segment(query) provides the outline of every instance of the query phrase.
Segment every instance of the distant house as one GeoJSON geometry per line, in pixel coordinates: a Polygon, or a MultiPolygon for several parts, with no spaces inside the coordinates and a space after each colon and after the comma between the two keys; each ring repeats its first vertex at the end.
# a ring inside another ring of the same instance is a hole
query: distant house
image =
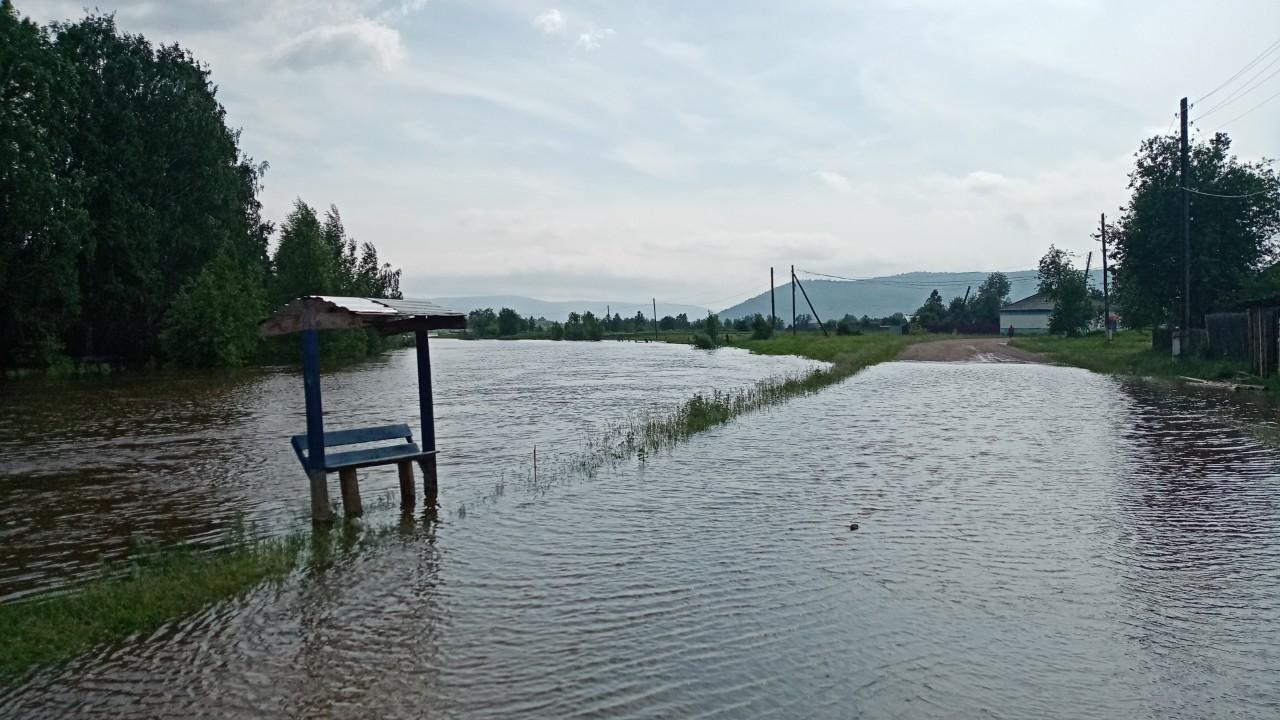
{"type": "Polygon", "coordinates": [[[1044,334],[1049,332],[1049,320],[1054,308],[1054,302],[1046,295],[1038,293],[1031,296],[1002,307],[1000,311],[1000,328],[1002,333],[1007,333],[1010,327],[1014,327],[1014,334],[1044,334]]]}

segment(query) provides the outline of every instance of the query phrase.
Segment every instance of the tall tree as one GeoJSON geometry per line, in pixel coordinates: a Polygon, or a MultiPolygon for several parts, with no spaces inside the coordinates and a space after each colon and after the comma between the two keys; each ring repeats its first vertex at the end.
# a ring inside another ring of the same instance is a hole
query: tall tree
{"type": "Polygon", "coordinates": [[[973,322],[978,330],[985,332],[999,332],[999,309],[1008,302],[1011,284],[1007,276],[1000,272],[992,272],[979,286],[976,294],[970,301],[973,322]]]}
{"type": "Polygon", "coordinates": [[[923,305],[915,313],[916,322],[927,330],[936,331],[941,330],[946,318],[946,307],[938,290],[934,289],[930,294],[923,305]]]}
{"type": "MultiPolygon", "coordinates": [[[[1190,151],[1191,187],[1200,193],[1191,195],[1191,310],[1194,324],[1206,313],[1228,308],[1237,302],[1252,276],[1275,259],[1277,236],[1280,231],[1280,181],[1271,161],[1242,162],[1230,152],[1230,140],[1224,132],[1194,143],[1190,151]]],[[[1142,142],[1128,180],[1132,194],[1111,234],[1116,301],[1127,324],[1141,327],[1180,318],[1184,292],[1183,219],[1178,137],[1156,136],[1142,142]]]]}
{"type": "Polygon", "coordinates": [[[162,316],[177,292],[222,250],[241,265],[265,266],[267,225],[258,217],[257,184],[264,166],[255,165],[238,150],[238,133],[228,128],[207,68],[179,45],[154,47],[141,36],[119,32],[113,16],[91,15],[76,23],[52,25],[55,51],[74,69],[76,115],[67,133],[74,167],[86,177],[84,205],[89,217],[88,237],[80,252],[80,289],[85,301],[78,350],[138,360],[152,356],[162,316]]]}
{"type": "Polygon", "coordinates": [[[83,173],[73,157],[68,133],[73,124],[78,90],[71,65],[54,51],[47,32],[33,23],[19,18],[8,0],[0,5],[0,298],[0,368],[20,363],[44,365],[61,353],[65,336],[78,319],[80,306],[77,259],[88,228],[87,215],[83,208],[83,173]]]}
{"type": "Polygon", "coordinates": [[[326,237],[315,211],[299,198],[281,226],[280,239],[273,258],[274,276],[272,296],[275,302],[281,303],[300,296],[320,294],[337,294],[339,290],[338,268],[332,245],[326,237]]]}

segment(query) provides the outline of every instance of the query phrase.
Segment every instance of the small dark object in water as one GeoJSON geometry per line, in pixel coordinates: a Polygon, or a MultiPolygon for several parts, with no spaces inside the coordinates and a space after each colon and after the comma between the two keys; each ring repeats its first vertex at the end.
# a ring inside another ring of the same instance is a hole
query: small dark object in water
{"type": "Polygon", "coordinates": [[[848,526],[850,531],[855,531],[859,529],[859,524],[857,523],[852,523],[848,526]]]}

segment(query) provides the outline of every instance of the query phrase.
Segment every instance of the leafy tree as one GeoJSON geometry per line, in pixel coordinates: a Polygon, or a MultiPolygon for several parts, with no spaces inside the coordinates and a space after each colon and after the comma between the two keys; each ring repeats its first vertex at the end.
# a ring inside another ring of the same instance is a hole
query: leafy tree
{"type": "Polygon", "coordinates": [[[1055,297],[1055,307],[1049,321],[1049,332],[1074,336],[1081,333],[1097,315],[1094,304],[1087,287],[1087,279],[1083,270],[1068,268],[1060,278],[1055,297]]]}
{"type": "Polygon", "coordinates": [[[273,282],[273,298],[276,303],[283,303],[294,298],[310,295],[335,295],[340,293],[339,269],[333,250],[331,238],[327,239],[315,211],[299,198],[281,226],[279,243],[272,260],[275,272],[273,282]]]}
{"type": "Polygon", "coordinates": [[[496,317],[496,335],[500,337],[508,337],[516,335],[522,328],[522,319],[517,312],[512,309],[504,307],[499,312],[496,317]]]}
{"type": "Polygon", "coordinates": [[[668,314],[659,320],[659,328],[662,330],[673,330],[676,326],[676,319],[668,314]]]}
{"type": "Polygon", "coordinates": [[[946,319],[947,309],[938,290],[934,289],[921,307],[915,312],[915,321],[924,328],[932,332],[937,332],[943,329],[946,319]]]}
{"type": "Polygon", "coordinates": [[[500,334],[499,329],[498,317],[491,308],[470,310],[467,319],[467,332],[477,338],[496,337],[500,334]]]}
{"type": "MultiPolygon", "coordinates": [[[[1246,164],[1230,153],[1230,140],[1224,132],[1193,143],[1190,152],[1191,187],[1199,192],[1236,197],[1191,196],[1191,307],[1194,325],[1204,314],[1229,308],[1246,293],[1255,274],[1275,258],[1277,235],[1280,231],[1280,180],[1270,160],[1246,164]]],[[[1127,324],[1141,327],[1181,318],[1184,292],[1183,192],[1181,187],[1178,137],[1170,135],[1152,137],[1141,143],[1129,181],[1131,197],[1111,231],[1115,300],[1127,324]]]]}
{"type": "Polygon", "coordinates": [[[761,340],[771,338],[774,332],[773,324],[762,315],[758,313],[753,318],[751,326],[753,339],[761,340]]]}
{"type": "Polygon", "coordinates": [[[803,313],[796,316],[793,325],[795,328],[805,330],[809,329],[813,324],[813,316],[803,313]]]}
{"type": "Polygon", "coordinates": [[[558,322],[551,322],[548,328],[548,338],[555,341],[559,341],[564,339],[564,325],[558,322]]]}
{"type": "Polygon", "coordinates": [[[248,272],[225,252],[219,254],[194,278],[179,291],[163,320],[160,341],[165,356],[169,361],[182,366],[239,366],[247,364],[255,358],[260,342],[255,326],[265,312],[265,297],[262,280],[256,273],[248,272]]]}
{"type": "Polygon", "coordinates": [[[70,63],[55,53],[47,33],[35,24],[20,18],[7,0],[0,7],[0,298],[0,368],[20,363],[48,365],[61,353],[65,339],[79,318],[78,256],[88,230],[88,216],[83,207],[84,177],[72,154],[69,133],[73,125],[79,92],[70,63]]]}
{"type": "Polygon", "coordinates": [[[75,107],[74,119],[66,129],[69,156],[85,178],[83,206],[89,217],[88,236],[81,245],[79,258],[82,330],[75,344],[79,352],[140,360],[154,355],[160,321],[177,292],[220,252],[227,252],[233,261],[245,268],[265,266],[268,224],[261,221],[256,195],[264,165],[256,165],[238,150],[238,133],[228,127],[207,67],[178,45],[154,47],[142,37],[118,32],[113,16],[91,15],[74,24],[52,24],[54,50],[73,71],[67,98],[75,107]]]}
{"type": "Polygon", "coordinates": [[[721,326],[720,321],[717,315],[709,312],[704,322],[704,332],[710,338],[712,342],[718,344],[721,331],[721,326]]]}
{"type": "Polygon", "coordinates": [[[1067,252],[1052,245],[1040,261],[1038,279],[1040,292],[1054,301],[1055,306],[1049,320],[1049,331],[1056,334],[1077,335],[1086,328],[1095,315],[1094,306],[1087,287],[1087,279],[1083,270],[1075,268],[1067,252]]]}
{"type": "Polygon", "coordinates": [[[582,325],[583,339],[590,341],[600,341],[603,337],[603,328],[597,318],[589,310],[582,315],[582,325]]]}
{"type": "Polygon", "coordinates": [[[976,296],[970,300],[970,310],[973,324],[979,332],[999,332],[999,310],[1008,302],[1011,284],[1007,276],[1000,272],[993,272],[979,285],[976,296]]]}

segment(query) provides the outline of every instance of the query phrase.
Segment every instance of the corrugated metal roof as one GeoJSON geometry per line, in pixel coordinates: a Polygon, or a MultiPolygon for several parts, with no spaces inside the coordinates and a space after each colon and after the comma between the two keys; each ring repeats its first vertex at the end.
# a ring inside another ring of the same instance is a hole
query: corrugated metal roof
{"type": "Polygon", "coordinates": [[[322,300],[359,315],[395,316],[399,314],[396,309],[387,305],[386,301],[369,298],[333,296],[308,296],[322,300]]]}
{"type": "Polygon", "coordinates": [[[464,329],[466,322],[466,314],[442,307],[425,299],[393,299],[313,295],[299,298],[274,311],[269,317],[259,324],[259,333],[264,336],[289,334],[308,329],[343,329],[371,327],[385,333],[423,330],[464,329]]]}
{"type": "Polygon", "coordinates": [[[1055,305],[1054,301],[1045,295],[1038,293],[1000,308],[1002,312],[1012,311],[1017,312],[1037,312],[1044,311],[1053,312],[1055,305]]]}
{"type": "Polygon", "coordinates": [[[463,313],[445,308],[425,299],[401,298],[403,299],[380,299],[376,302],[389,306],[401,315],[417,316],[454,315],[463,315],[463,313]]]}

